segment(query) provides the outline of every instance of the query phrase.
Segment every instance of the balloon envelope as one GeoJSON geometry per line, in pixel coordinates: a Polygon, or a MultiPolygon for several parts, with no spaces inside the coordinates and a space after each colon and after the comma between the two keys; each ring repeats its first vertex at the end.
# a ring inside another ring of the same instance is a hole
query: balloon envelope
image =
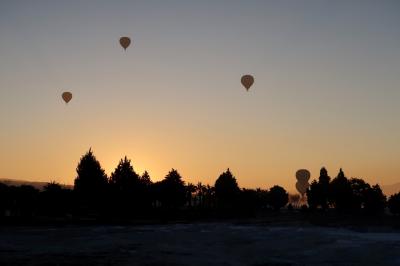
{"type": "Polygon", "coordinates": [[[300,194],[304,195],[306,192],[309,186],[308,182],[297,182],[296,184],[296,188],[299,192],[300,194]]]}
{"type": "Polygon", "coordinates": [[[245,90],[249,90],[249,88],[253,85],[254,81],[254,77],[251,75],[244,75],[243,77],[242,75],[241,81],[242,85],[247,89],[245,90]]]}
{"type": "Polygon", "coordinates": [[[298,181],[303,182],[307,182],[310,178],[311,174],[310,173],[307,169],[301,169],[296,172],[296,177],[298,181]]]}
{"type": "Polygon", "coordinates": [[[121,37],[120,40],[120,45],[126,50],[129,46],[131,42],[130,38],[128,37],[121,37]]]}
{"type": "Polygon", "coordinates": [[[67,103],[72,99],[72,93],[68,92],[64,92],[62,95],[63,100],[67,103]]]}

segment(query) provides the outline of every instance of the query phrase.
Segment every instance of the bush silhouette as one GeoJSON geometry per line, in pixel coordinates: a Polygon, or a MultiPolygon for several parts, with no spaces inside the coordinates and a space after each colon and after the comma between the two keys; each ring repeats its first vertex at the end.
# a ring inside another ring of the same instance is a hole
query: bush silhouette
{"type": "Polygon", "coordinates": [[[318,202],[322,209],[327,209],[329,206],[329,186],[331,179],[329,175],[328,176],[328,172],[324,166],[320,171],[320,174],[318,182],[320,187],[319,187],[321,192],[319,200],[319,202],[318,202]]]}
{"type": "Polygon", "coordinates": [[[240,193],[240,189],[237,183],[236,179],[232,174],[229,168],[219,176],[215,183],[215,194],[218,206],[221,207],[231,207],[236,204],[236,202],[240,193]]]}
{"type": "Polygon", "coordinates": [[[139,187],[140,187],[138,196],[140,200],[140,204],[139,207],[143,210],[147,210],[151,208],[154,197],[153,189],[153,184],[150,177],[149,173],[146,171],[139,178],[139,187]]]}
{"type": "Polygon", "coordinates": [[[144,172],[140,178],[140,182],[145,185],[148,186],[150,186],[152,183],[149,173],[146,171],[144,171],[144,172]]]}
{"type": "Polygon", "coordinates": [[[310,185],[306,192],[307,197],[307,201],[311,209],[315,209],[319,207],[320,205],[322,208],[323,196],[323,192],[320,183],[315,180],[313,180],[310,185]]]}
{"type": "Polygon", "coordinates": [[[177,170],[172,169],[165,177],[162,181],[156,184],[157,190],[156,190],[158,198],[164,208],[175,209],[184,205],[187,197],[186,190],[184,182],[181,177],[177,170]]]}
{"type": "Polygon", "coordinates": [[[378,213],[383,212],[386,202],[386,196],[382,192],[378,184],[371,187],[370,185],[363,180],[358,178],[353,178],[349,180],[349,182],[353,192],[352,200],[348,203],[351,209],[355,210],[359,210],[361,209],[367,213],[378,213]]]}
{"type": "Polygon", "coordinates": [[[5,216],[24,217],[24,218],[36,216],[37,212],[39,211],[39,190],[30,185],[12,186],[8,186],[4,184],[0,183],[0,217],[5,216]]]}
{"type": "Polygon", "coordinates": [[[54,216],[64,216],[72,211],[72,191],[68,189],[64,188],[59,184],[54,182],[51,182],[46,185],[43,190],[40,194],[40,206],[41,210],[45,215],[54,216]]]}
{"type": "Polygon", "coordinates": [[[8,186],[2,183],[0,183],[0,217],[9,215],[9,211],[11,208],[11,202],[9,188],[8,186]]]}
{"type": "Polygon", "coordinates": [[[275,185],[269,190],[268,195],[268,202],[271,207],[275,210],[278,210],[285,206],[288,202],[289,196],[285,189],[282,187],[275,185]]]}
{"type": "Polygon", "coordinates": [[[396,215],[400,215],[400,192],[390,196],[390,197],[388,201],[388,206],[391,213],[396,215]]]}
{"type": "Polygon", "coordinates": [[[372,214],[383,213],[386,205],[386,197],[383,193],[379,185],[377,184],[367,189],[369,190],[365,191],[364,197],[363,199],[364,209],[367,213],[372,214]]]}
{"type": "Polygon", "coordinates": [[[268,204],[268,191],[259,188],[257,189],[242,189],[241,194],[240,192],[239,204],[240,210],[242,214],[253,215],[259,210],[266,207],[268,204]]]}
{"type": "Polygon", "coordinates": [[[306,193],[307,195],[307,200],[310,208],[313,209],[320,207],[325,210],[329,207],[329,192],[330,178],[326,169],[326,168],[322,167],[320,171],[320,175],[318,181],[315,180],[311,182],[310,186],[306,193]]]}
{"type": "Polygon", "coordinates": [[[192,207],[195,203],[196,195],[196,186],[194,184],[190,183],[188,183],[185,188],[186,192],[186,202],[188,206],[188,207],[192,207]]]}
{"type": "Polygon", "coordinates": [[[22,185],[18,187],[11,187],[11,193],[14,195],[13,200],[15,205],[14,206],[13,205],[16,216],[29,217],[31,217],[35,215],[38,209],[38,202],[39,190],[29,185],[22,185]]]}
{"type": "Polygon", "coordinates": [[[349,181],[345,175],[342,169],[339,170],[338,176],[331,181],[329,187],[329,195],[330,201],[335,208],[339,211],[341,211],[350,210],[353,200],[353,193],[351,185],[349,181]]]}
{"type": "Polygon", "coordinates": [[[197,206],[204,209],[205,208],[212,209],[215,205],[215,188],[210,186],[211,185],[203,185],[200,181],[196,186],[196,196],[197,206]]]}

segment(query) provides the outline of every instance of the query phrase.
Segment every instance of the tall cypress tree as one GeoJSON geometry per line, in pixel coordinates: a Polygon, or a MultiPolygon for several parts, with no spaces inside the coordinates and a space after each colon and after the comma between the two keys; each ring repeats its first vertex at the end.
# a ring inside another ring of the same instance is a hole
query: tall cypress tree
{"type": "Polygon", "coordinates": [[[110,184],[117,190],[123,193],[128,193],[134,190],[138,186],[140,179],[139,175],[135,172],[132,165],[131,164],[131,160],[129,160],[125,155],[124,159],[121,159],[118,165],[110,177],[110,184]]]}
{"type": "Polygon", "coordinates": [[[108,183],[107,176],[101,166],[99,162],[94,155],[90,148],[87,153],[81,157],[80,161],[76,169],[77,175],[74,184],[74,190],[82,197],[88,197],[99,196],[105,192],[108,183]]]}

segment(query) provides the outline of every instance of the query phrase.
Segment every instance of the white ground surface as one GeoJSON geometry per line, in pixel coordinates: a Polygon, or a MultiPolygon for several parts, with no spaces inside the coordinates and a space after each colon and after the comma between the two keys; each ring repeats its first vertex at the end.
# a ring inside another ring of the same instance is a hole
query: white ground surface
{"type": "Polygon", "coordinates": [[[0,265],[154,265],[287,265],[400,265],[400,232],[357,232],[345,229],[314,227],[278,227],[251,225],[239,225],[223,223],[152,225],[146,226],[80,226],[58,227],[0,227],[0,265]]]}

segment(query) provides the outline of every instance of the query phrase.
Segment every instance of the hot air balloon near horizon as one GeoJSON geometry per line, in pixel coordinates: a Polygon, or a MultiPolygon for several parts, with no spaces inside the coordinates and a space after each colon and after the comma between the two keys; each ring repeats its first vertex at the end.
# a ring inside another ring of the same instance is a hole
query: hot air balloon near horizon
{"type": "Polygon", "coordinates": [[[301,195],[303,197],[309,187],[308,179],[309,181],[311,174],[307,169],[301,169],[296,172],[296,179],[298,180],[296,183],[296,188],[301,195]]]}
{"type": "Polygon", "coordinates": [[[246,88],[247,92],[251,86],[252,86],[254,82],[254,77],[252,75],[246,74],[248,75],[243,75],[241,79],[241,81],[242,85],[246,88]]]}
{"type": "Polygon", "coordinates": [[[70,92],[64,92],[62,95],[62,99],[64,100],[67,105],[72,98],[72,93],[70,92]]]}
{"type": "Polygon", "coordinates": [[[129,37],[123,36],[125,37],[121,37],[119,41],[121,46],[125,49],[123,50],[125,50],[129,47],[131,43],[131,39],[129,37]]]}
{"type": "Polygon", "coordinates": [[[296,172],[296,176],[297,180],[302,181],[300,182],[304,182],[308,181],[311,175],[311,173],[306,169],[301,169],[296,172]]]}

